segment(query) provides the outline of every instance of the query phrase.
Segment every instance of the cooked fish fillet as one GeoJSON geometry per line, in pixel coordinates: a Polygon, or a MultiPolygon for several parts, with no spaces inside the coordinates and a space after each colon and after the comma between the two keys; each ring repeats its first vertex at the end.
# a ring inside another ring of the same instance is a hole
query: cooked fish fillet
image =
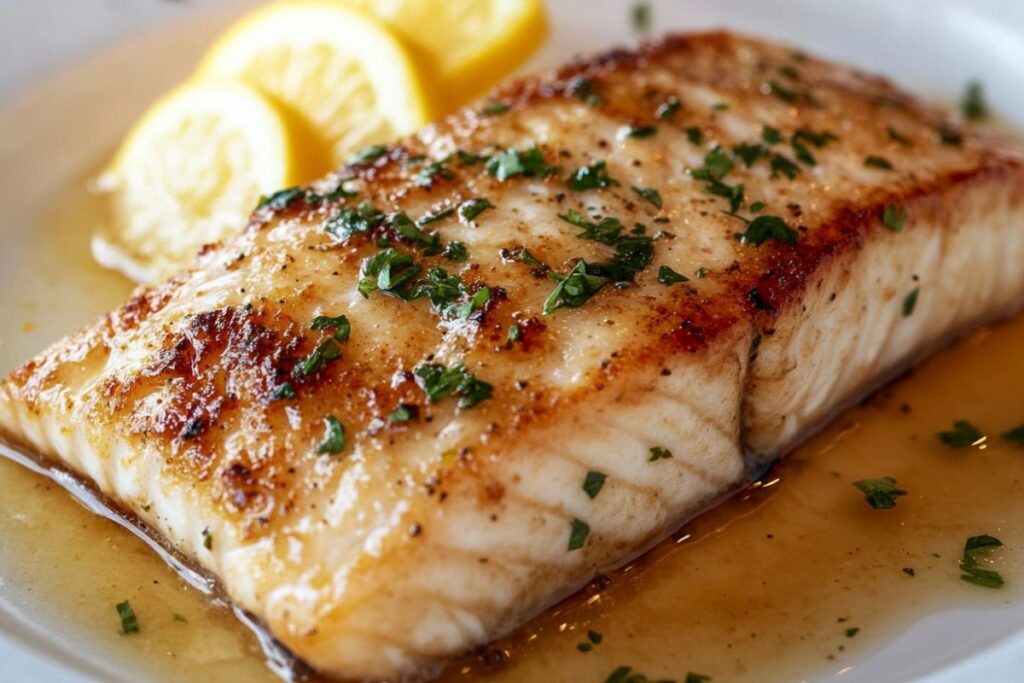
{"type": "Polygon", "coordinates": [[[318,670],[342,676],[391,679],[427,674],[446,658],[507,632],[605,570],[636,555],[749,477],[753,468],[779,455],[836,411],[953,334],[1018,310],[1024,297],[1024,153],[1018,141],[946,119],[885,82],[781,46],[722,33],[681,36],[579,62],[551,76],[511,83],[483,102],[384,149],[372,150],[313,188],[270,197],[238,238],[206,250],[195,268],[157,287],[139,290],[130,302],[16,370],[1,387],[0,424],[7,438],[81,475],[215,576],[236,603],[258,616],[278,639],[318,670]]]}

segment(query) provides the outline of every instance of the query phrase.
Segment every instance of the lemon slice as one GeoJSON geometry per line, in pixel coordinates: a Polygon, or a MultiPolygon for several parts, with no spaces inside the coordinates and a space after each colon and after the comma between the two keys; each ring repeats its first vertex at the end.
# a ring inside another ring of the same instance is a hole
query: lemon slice
{"type": "Polygon", "coordinates": [[[431,102],[431,84],[402,42],[374,18],[341,2],[322,0],[293,0],[271,4],[248,15],[227,30],[210,49],[197,70],[199,77],[238,78],[268,93],[303,118],[331,150],[336,165],[346,160],[353,152],[372,143],[381,143],[419,128],[433,117],[436,109],[431,102]]]}
{"type": "Polygon", "coordinates": [[[547,22],[542,0],[344,0],[349,4],[360,8],[377,17],[397,33],[420,55],[427,60],[435,79],[443,89],[449,109],[461,105],[479,96],[525,61],[542,43],[547,33],[547,22]]]}
{"type": "Polygon", "coordinates": [[[120,270],[136,281],[157,282],[193,262],[200,247],[241,229],[262,194],[301,182],[321,172],[323,163],[305,155],[316,148],[306,143],[300,129],[274,102],[256,90],[242,84],[189,82],[170,92],[150,108],[130,132],[97,185],[107,196],[108,221],[93,237],[93,254],[101,264],[120,270]]]}

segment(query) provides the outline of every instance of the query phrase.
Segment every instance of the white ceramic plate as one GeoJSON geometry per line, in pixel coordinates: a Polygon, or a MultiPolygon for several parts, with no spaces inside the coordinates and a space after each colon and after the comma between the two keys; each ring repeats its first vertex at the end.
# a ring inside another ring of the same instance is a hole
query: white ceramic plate
{"type": "MultiPolygon", "coordinates": [[[[113,148],[122,133],[149,101],[186,74],[217,30],[253,1],[195,0],[186,3],[151,0],[3,0],[0,9],[0,281],[0,373],[119,302],[128,286],[115,276],[96,271],[81,254],[87,249],[89,226],[53,237],[36,230],[42,212],[67,188],[83,183],[113,148]]],[[[1024,126],[1024,4],[1019,0],[847,0],[657,0],[651,1],[654,31],[722,26],[790,41],[811,51],[885,74],[912,90],[938,99],[953,100],[970,78],[983,78],[993,107],[1007,119],[1024,126]]],[[[938,683],[1024,680],[1024,604],[1000,609],[946,611],[926,618],[862,660],[821,680],[877,683],[916,680],[938,683]]],[[[39,616],[54,612],[0,577],[0,683],[80,683],[146,679],[146,672],[125,669],[56,620],[39,616]]],[[[598,50],[633,40],[627,0],[549,0],[553,23],[552,38],[528,68],[556,65],[577,53],[598,50]]]]}

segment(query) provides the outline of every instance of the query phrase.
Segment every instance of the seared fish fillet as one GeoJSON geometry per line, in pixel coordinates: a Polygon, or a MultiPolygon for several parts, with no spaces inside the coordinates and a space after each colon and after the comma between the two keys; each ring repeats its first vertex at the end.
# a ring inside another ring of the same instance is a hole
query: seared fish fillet
{"type": "Polygon", "coordinates": [[[678,36],[574,64],[549,77],[510,83],[486,101],[385,148],[371,149],[316,187],[274,194],[235,240],[205,250],[197,267],[157,287],[139,290],[130,302],[11,373],[0,392],[0,426],[8,439],[80,474],[220,580],[229,595],[314,668],[343,677],[392,679],[428,674],[444,659],[512,629],[605,570],[638,554],[736,486],[848,403],[954,334],[1019,309],[1024,295],[1024,153],[1019,142],[946,119],[883,81],[773,44],[722,33],[678,36]]]}

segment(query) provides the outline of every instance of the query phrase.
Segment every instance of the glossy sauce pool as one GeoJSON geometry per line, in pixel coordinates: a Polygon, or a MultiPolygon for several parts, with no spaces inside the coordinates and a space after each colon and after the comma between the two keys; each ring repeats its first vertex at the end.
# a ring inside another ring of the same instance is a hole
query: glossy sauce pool
{"type": "MultiPolygon", "coordinates": [[[[608,576],[491,647],[448,666],[443,681],[603,681],[619,665],[629,665],[648,676],[683,680],[688,672],[706,674],[716,682],[792,681],[839,671],[922,617],[952,607],[997,607],[1020,600],[1024,576],[1024,449],[998,436],[1024,422],[1024,316],[977,332],[841,416],[738,496],[695,520],[641,559],[608,576]],[[962,581],[957,567],[966,537],[989,533],[1005,543],[991,559],[1007,581],[1002,590],[985,589],[962,581]],[[852,481],[891,475],[908,492],[892,510],[872,510],[852,481]],[[960,419],[970,420],[987,435],[983,442],[957,451],[941,444],[935,434],[960,419]],[[600,644],[589,642],[587,631],[600,633],[600,644]]],[[[186,584],[134,535],[82,508],[58,485],[0,458],[0,595],[55,632],[78,634],[72,643],[153,681],[274,681],[254,636],[226,609],[186,584]],[[129,599],[139,618],[141,633],[122,636],[114,605],[129,599]]],[[[128,284],[91,264],[82,226],[99,219],[97,205],[77,182],[36,231],[38,263],[28,258],[19,266],[27,270],[45,267],[87,284],[92,298],[113,304],[127,293],[128,284]]],[[[7,321],[6,342],[15,334],[35,336],[33,317],[46,314],[45,292],[24,293],[24,322],[7,321]]]]}

